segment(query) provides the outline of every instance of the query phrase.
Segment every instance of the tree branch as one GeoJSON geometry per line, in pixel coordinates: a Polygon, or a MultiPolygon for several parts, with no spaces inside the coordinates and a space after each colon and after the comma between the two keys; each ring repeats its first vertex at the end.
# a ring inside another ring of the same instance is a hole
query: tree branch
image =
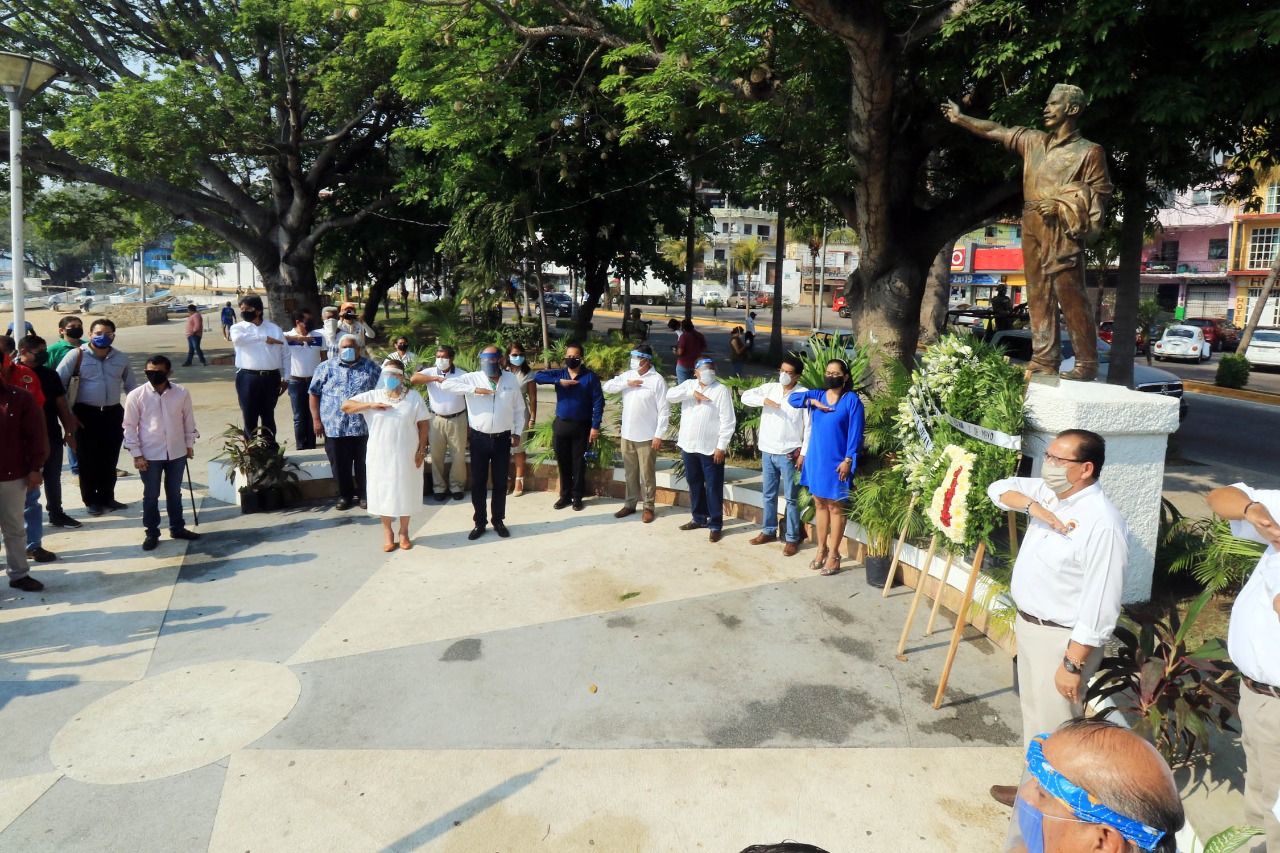
{"type": "Polygon", "coordinates": [[[897,36],[900,49],[904,49],[938,32],[947,22],[961,14],[981,0],[950,0],[935,6],[933,10],[921,16],[909,27],[897,36]]]}
{"type": "Polygon", "coordinates": [[[330,231],[349,227],[360,224],[370,218],[378,211],[397,202],[398,198],[393,195],[387,195],[374,201],[353,214],[324,220],[316,224],[308,235],[297,243],[296,251],[313,251],[320,238],[330,231]]]}

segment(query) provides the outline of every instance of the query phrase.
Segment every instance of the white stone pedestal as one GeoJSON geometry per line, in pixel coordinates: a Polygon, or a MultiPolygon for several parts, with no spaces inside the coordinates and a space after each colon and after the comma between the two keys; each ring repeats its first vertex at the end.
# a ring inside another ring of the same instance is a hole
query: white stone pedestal
{"type": "Polygon", "coordinates": [[[1106,459],[1101,477],[1102,489],[1124,517],[1129,529],[1129,564],[1125,578],[1123,601],[1128,604],[1150,599],[1167,439],[1179,426],[1179,403],[1176,398],[1153,393],[1146,393],[1097,382],[1088,383],[1063,380],[1057,387],[1032,381],[1026,399],[1026,430],[1023,436],[1023,453],[1033,460],[1032,476],[1039,476],[1045,450],[1056,435],[1066,429],[1084,429],[1098,433],[1106,439],[1106,459]]]}

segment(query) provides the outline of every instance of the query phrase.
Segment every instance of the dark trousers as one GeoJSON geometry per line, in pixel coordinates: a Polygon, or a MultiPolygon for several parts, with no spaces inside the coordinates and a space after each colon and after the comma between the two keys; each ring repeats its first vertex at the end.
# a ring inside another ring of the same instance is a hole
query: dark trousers
{"type": "Polygon", "coordinates": [[[560,499],[581,502],[584,496],[586,463],[584,457],[589,445],[590,422],[565,420],[557,417],[553,423],[553,447],[558,467],[560,483],[559,488],[560,499]]]}
{"type": "Polygon", "coordinates": [[[275,408],[280,392],[280,373],[276,371],[260,374],[245,370],[240,370],[236,372],[235,385],[240,407],[242,412],[245,432],[252,433],[260,424],[274,437],[276,433],[275,408]]]}
{"type": "Polygon", "coordinates": [[[42,470],[45,505],[50,517],[63,514],[61,480],[61,471],[63,463],[63,443],[60,437],[56,441],[50,435],[50,454],[42,470]]]}
{"type": "Polygon", "coordinates": [[[123,439],[123,409],[121,405],[101,407],[77,403],[72,410],[82,425],[76,434],[81,496],[85,507],[106,506],[115,501],[116,471],[123,439]]]}
{"type": "Polygon", "coordinates": [[[309,392],[310,378],[290,379],[288,391],[293,409],[293,422],[295,437],[295,447],[300,450],[307,449],[315,449],[316,441],[310,407],[309,392]]]}
{"type": "Polygon", "coordinates": [[[469,450],[471,470],[471,498],[473,506],[473,520],[476,527],[486,526],[486,513],[485,498],[490,478],[493,485],[489,518],[494,522],[502,522],[505,517],[506,487],[508,481],[511,449],[511,435],[510,431],[494,434],[469,429],[469,450]]]}
{"type": "Polygon", "coordinates": [[[681,451],[685,469],[685,478],[689,486],[689,491],[693,521],[712,530],[721,530],[723,523],[723,493],[724,463],[716,464],[711,456],[681,451]]]}
{"type": "Polygon", "coordinates": [[[352,436],[348,437],[325,437],[325,448],[336,483],[340,497],[350,501],[365,498],[366,471],[365,462],[368,436],[352,436]]]}
{"type": "Polygon", "coordinates": [[[143,503],[143,523],[147,537],[158,537],[160,521],[159,500],[162,478],[170,533],[184,529],[182,483],[187,461],[185,457],[172,460],[147,460],[147,469],[139,472],[144,486],[143,503]]]}
{"type": "Polygon", "coordinates": [[[193,358],[198,357],[202,365],[207,364],[201,346],[201,336],[195,335],[191,335],[187,337],[188,343],[188,352],[184,364],[188,365],[192,364],[193,358]]]}

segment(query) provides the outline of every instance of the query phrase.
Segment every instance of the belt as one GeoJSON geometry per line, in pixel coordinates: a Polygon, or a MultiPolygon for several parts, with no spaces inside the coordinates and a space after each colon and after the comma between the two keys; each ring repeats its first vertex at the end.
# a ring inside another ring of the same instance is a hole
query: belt
{"type": "Polygon", "coordinates": [[[1274,698],[1280,699],[1280,688],[1264,683],[1256,681],[1246,676],[1241,676],[1245,685],[1252,691],[1261,695],[1265,695],[1274,698]]]}
{"type": "Polygon", "coordinates": [[[105,411],[111,409],[121,408],[121,404],[101,405],[88,404],[77,402],[73,407],[73,408],[77,406],[97,411],[105,411]]]}
{"type": "Polygon", "coordinates": [[[1059,628],[1067,630],[1072,630],[1069,626],[1062,625],[1048,620],[1044,620],[1028,614],[1019,608],[1017,611],[1018,616],[1031,623],[1039,626],[1059,628]]]}
{"type": "Polygon", "coordinates": [[[290,381],[311,381],[313,378],[313,376],[292,376],[290,381]]]}
{"type": "Polygon", "coordinates": [[[490,436],[494,438],[509,437],[512,435],[510,430],[494,433],[487,432],[471,428],[469,431],[478,435],[490,436]]]}
{"type": "Polygon", "coordinates": [[[436,416],[441,417],[447,419],[451,419],[459,416],[465,413],[467,409],[463,409],[459,411],[451,414],[441,414],[437,413],[436,416]]]}
{"type": "Polygon", "coordinates": [[[236,372],[243,372],[249,374],[261,376],[278,376],[280,373],[279,369],[267,370],[256,370],[244,368],[239,368],[236,372]]]}

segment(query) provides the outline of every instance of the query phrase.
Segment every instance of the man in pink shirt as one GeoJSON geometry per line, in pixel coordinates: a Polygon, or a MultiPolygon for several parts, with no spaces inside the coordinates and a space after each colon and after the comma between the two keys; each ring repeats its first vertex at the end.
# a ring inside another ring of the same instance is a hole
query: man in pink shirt
{"type": "Polygon", "coordinates": [[[162,477],[171,539],[197,540],[200,535],[185,528],[182,500],[182,476],[199,434],[196,428],[190,394],[181,386],[170,382],[171,362],[166,356],[157,354],[149,357],[145,370],[147,382],[129,393],[124,404],[124,446],[134,458],[134,463],[144,484],[143,519],[146,535],[142,548],[148,552],[158,547],[160,518],[158,502],[162,477]]]}
{"type": "Polygon", "coordinates": [[[202,366],[206,366],[207,362],[201,348],[201,341],[204,330],[203,318],[195,304],[189,304],[187,308],[188,314],[186,325],[186,334],[188,342],[188,353],[183,366],[192,366],[193,357],[198,356],[202,366]]]}

